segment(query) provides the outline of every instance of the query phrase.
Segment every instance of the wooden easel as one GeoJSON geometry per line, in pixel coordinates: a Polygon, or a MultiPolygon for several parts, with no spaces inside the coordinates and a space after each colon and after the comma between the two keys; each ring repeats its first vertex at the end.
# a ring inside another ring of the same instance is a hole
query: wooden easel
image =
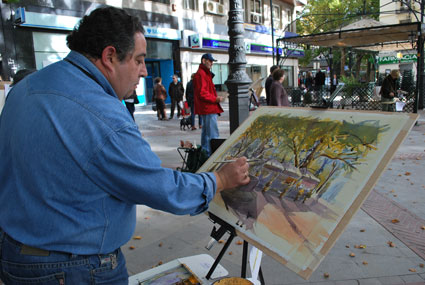
{"type": "MultiPolygon", "coordinates": [[[[218,224],[220,226],[217,230],[215,225],[214,225],[211,233],[211,237],[218,242],[227,231],[229,233],[229,237],[223,247],[210,269],[205,278],[209,280],[215,269],[221,260],[224,254],[230,245],[233,240],[235,236],[237,236],[235,228],[223,220],[213,214],[208,212],[210,218],[214,224],[218,224]]],[[[241,271],[241,277],[246,279],[246,272],[248,257],[248,242],[244,240],[243,245],[243,249],[241,271]]],[[[262,285],[265,285],[265,283],[261,268],[260,266],[259,273],[260,281],[262,285]]]]}

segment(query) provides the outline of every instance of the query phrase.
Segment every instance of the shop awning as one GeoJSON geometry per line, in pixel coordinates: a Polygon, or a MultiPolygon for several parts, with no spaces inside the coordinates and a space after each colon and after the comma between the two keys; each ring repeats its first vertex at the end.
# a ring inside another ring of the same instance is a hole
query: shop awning
{"type": "Polygon", "coordinates": [[[357,49],[376,51],[393,51],[415,49],[417,40],[418,32],[422,24],[418,22],[392,25],[385,25],[377,21],[368,19],[364,19],[344,27],[338,30],[329,32],[299,36],[287,36],[278,40],[281,41],[300,45],[301,44],[325,47],[351,47],[357,49]]]}

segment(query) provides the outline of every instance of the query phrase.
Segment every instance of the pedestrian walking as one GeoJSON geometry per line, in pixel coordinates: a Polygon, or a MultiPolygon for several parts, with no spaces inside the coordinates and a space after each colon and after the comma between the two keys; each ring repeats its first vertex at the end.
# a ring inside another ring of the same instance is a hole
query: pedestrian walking
{"type": "Polygon", "coordinates": [[[179,103],[183,101],[184,89],[183,85],[178,79],[178,75],[174,74],[172,77],[172,81],[169,86],[168,92],[171,99],[171,108],[170,119],[173,119],[174,115],[175,108],[177,107],[177,118],[179,118],[181,114],[181,107],[179,103]]]}

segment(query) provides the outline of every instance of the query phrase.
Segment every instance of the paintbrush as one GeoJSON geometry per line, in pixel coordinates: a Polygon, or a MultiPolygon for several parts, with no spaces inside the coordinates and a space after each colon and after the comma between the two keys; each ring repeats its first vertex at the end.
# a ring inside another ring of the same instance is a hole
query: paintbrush
{"type": "MultiPolygon", "coordinates": [[[[237,161],[234,159],[230,159],[232,160],[215,161],[212,163],[229,163],[237,161]]],[[[261,159],[247,159],[247,162],[254,162],[261,161],[261,159]]]]}

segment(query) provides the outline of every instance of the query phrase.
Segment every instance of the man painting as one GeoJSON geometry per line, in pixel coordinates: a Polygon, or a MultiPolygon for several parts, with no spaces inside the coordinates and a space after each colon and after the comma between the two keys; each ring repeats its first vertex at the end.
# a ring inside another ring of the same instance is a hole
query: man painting
{"type": "Polygon", "coordinates": [[[205,211],[214,195],[224,189],[249,183],[248,165],[244,156],[226,165],[218,171],[198,174],[184,173],[161,167],[161,161],[142,137],[138,127],[121,101],[133,93],[141,77],[148,76],[145,64],[146,50],[146,41],[140,21],[123,10],[112,7],[98,8],[82,19],[80,23],[67,38],[67,44],[71,51],[66,58],[26,77],[12,88],[0,118],[0,253],[0,279],[6,284],[66,284],[86,284],[128,284],[128,276],[123,255],[120,249],[131,237],[136,225],[136,204],[143,204],[153,208],[176,214],[197,214],[205,211]]]}

